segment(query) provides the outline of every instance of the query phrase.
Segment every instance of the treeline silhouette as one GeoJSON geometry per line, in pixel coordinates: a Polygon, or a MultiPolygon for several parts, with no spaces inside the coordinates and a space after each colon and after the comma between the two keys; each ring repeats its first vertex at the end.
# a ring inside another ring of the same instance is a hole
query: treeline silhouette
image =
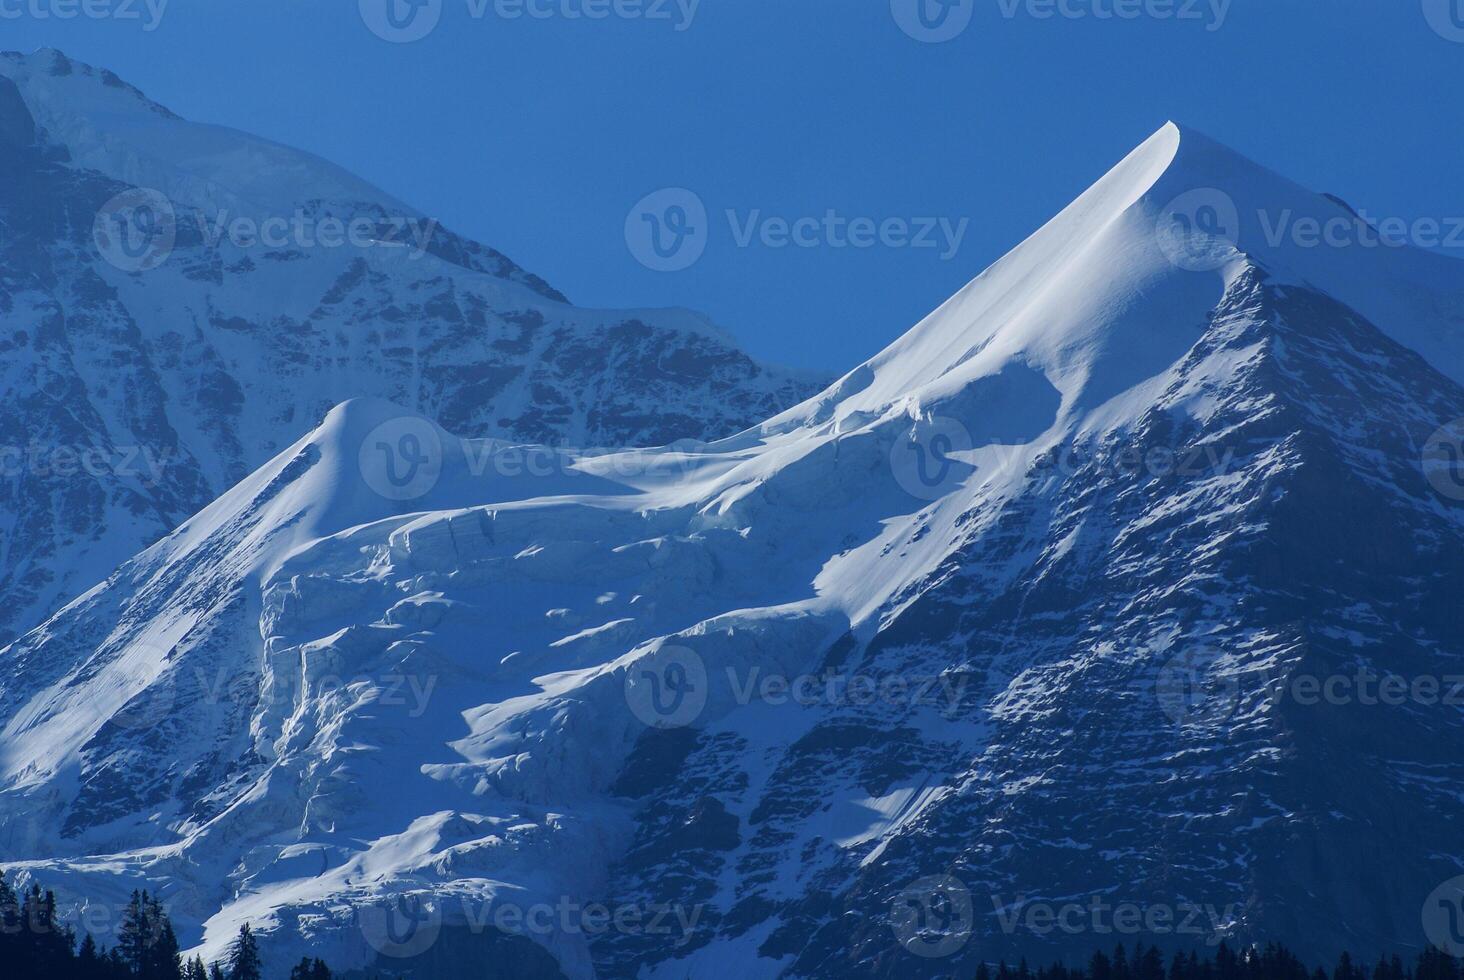
{"type": "Polygon", "coordinates": [[[1409,966],[1398,956],[1384,957],[1371,966],[1357,961],[1344,952],[1330,972],[1320,967],[1310,968],[1283,945],[1272,943],[1264,947],[1234,950],[1222,941],[1212,955],[1195,952],[1177,953],[1167,960],[1157,947],[1139,945],[1128,951],[1120,944],[1112,953],[1096,952],[1084,967],[1078,968],[1057,965],[1031,970],[1025,961],[1013,966],[1004,963],[978,966],[973,980],[1464,980],[1464,962],[1430,946],[1409,966]]]}
{"type": "MultiPolygon", "coordinates": [[[[156,896],[136,890],[122,913],[115,946],[105,950],[88,934],[78,943],[74,931],[58,918],[55,894],[35,884],[18,895],[0,871],[0,978],[7,980],[253,980],[265,980],[257,941],[247,923],[242,925],[223,962],[205,964],[199,956],[185,962],[170,918],[156,896]]],[[[1083,967],[1055,965],[1033,969],[1025,962],[979,966],[970,980],[1464,980],[1464,962],[1430,946],[1408,965],[1396,954],[1369,966],[1343,953],[1330,972],[1320,967],[1310,968],[1286,947],[1277,944],[1233,950],[1222,941],[1210,955],[1192,951],[1174,954],[1168,961],[1157,947],[1138,945],[1130,950],[1119,944],[1112,953],[1096,952],[1083,967]]],[[[333,974],[322,960],[305,958],[290,971],[287,980],[332,980],[333,974]]]]}
{"type": "MultiPolygon", "coordinates": [[[[9,980],[237,980],[265,980],[257,942],[248,924],[243,924],[224,961],[206,965],[200,957],[184,961],[173,926],[157,897],[135,890],[121,916],[115,946],[105,950],[88,934],[78,944],[74,931],[57,917],[55,894],[35,884],[19,896],[0,871],[0,976],[9,980]]],[[[305,959],[291,970],[288,980],[331,980],[333,974],[322,961],[305,959]]]]}

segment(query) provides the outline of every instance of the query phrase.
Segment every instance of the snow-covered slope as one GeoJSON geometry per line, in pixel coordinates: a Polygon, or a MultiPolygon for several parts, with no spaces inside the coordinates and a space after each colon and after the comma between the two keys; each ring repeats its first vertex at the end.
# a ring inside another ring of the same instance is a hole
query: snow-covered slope
{"type": "Polygon", "coordinates": [[[384,397],[422,411],[463,433],[585,446],[649,444],[730,434],[800,400],[824,382],[757,365],[700,315],[678,310],[595,311],[570,306],[558,292],[493,249],[462,238],[327,162],[240,132],[182,120],[113,76],[47,50],[32,55],[0,54],[0,356],[0,442],[6,478],[0,484],[0,642],[8,641],[177,525],[316,425],[333,405],[356,396],[384,397]],[[165,204],[177,225],[137,262],[106,262],[97,233],[118,218],[138,222],[131,204],[165,204]],[[355,222],[372,235],[341,234],[355,222]]]}
{"type": "Polygon", "coordinates": [[[1078,201],[884,352],[816,396],[754,428],[715,442],[591,455],[456,439],[430,420],[380,401],[355,401],[8,651],[0,693],[0,855],[74,893],[161,886],[189,940],[216,956],[244,920],[255,924],[277,964],[308,948],[346,968],[384,967],[449,978],[491,955],[523,977],[946,976],[992,957],[1079,955],[1114,942],[1112,918],[1065,917],[1071,928],[1033,928],[1027,909],[1127,905],[1168,915],[1163,945],[1278,938],[1307,953],[1376,952],[1422,942],[1419,908],[1437,884],[1456,875],[1464,731],[1456,711],[1436,704],[1310,703],[1287,694],[1300,676],[1457,675],[1464,507],[1421,462],[1429,434],[1464,414],[1464,366],[1453,332],[1464,310],[1458,266],[1412,249],[1309,249],[1256,237],[1257,214],[1343,215],[1346,211],[1173,124],[1155,134],[1078,201]],[[1233,201],[1239,232],[1175,239],[1175,200],[1233,201]],[[523,911],[594,904],[638,913],[609,929],[523,911]]]}

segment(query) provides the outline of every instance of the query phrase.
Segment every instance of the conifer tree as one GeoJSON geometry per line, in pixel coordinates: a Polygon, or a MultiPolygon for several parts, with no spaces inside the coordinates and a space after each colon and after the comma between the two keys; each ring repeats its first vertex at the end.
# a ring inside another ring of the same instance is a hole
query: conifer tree
{"type": "Polygon", "coordinates": [[[134,890],[127,906],[124,910],[118,934],[118,949],[121,958],[132,976],[142,977],[147,967],[147,955],[150,942],[146,912],[147,893],[134,890]]]}
{"type": "Polygon", "coordinates": [[[20,912],[21,932],[21,962],[38,973],[50,973],[65,969],[71,960],[73,953],[73,937],[69,929],[63,926],[57,916],[54,892],[43,891],[38,883],[34,883],[24,898],[20,912]]]}
{"type": "Polygon", "coordinates": [[[78,951],[77,958],[84,974],[91,976],[97,975],[103,964],[103,960],[95,940],[91,935],[87,934],[83,938],[78,951]]]}
{"type": "Polygon", "coordinates": [[[144,956],[144,968],[140,975],[141,980],[182,980],[182,962],[179,944],[169,917],[156,896],[144,895],[143,914],[148,942],[144,956]]]}
{"type": "Polygon", "coordinates": [[[256,940],[247,921],[241,926],[240,931],[230,950],[230,961],[229,980],[262,980],[262,965],[256,940]]]}

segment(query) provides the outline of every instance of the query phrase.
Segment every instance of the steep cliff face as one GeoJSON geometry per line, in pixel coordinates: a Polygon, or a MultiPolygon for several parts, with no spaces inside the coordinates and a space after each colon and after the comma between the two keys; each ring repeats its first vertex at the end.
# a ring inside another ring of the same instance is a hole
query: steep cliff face
{"type": "Polygon", "coordinates": [[[744,432],[708,443],[594,454],[457,438],[429,419],[382,401],[354,400],[7,652],[0,688],[0,849],[69,895],[162,886],[189,941],[212,956],[249,920],[281,965],[307,949],[344,967],[436,976],[487,954],[533,977],[949,977],[989,958],[1076,956],[1138,936],[1172,947],[1277,938],[1309,956],[1399,950],[1425,942],[1424,899],[1459,871],[1460,645],[1464,487],[1457,469],[1464,400],[1457,265],[1411,249],[1315,249],[1261,236],[1255,215],[1348,213],[1179,127],[1165,127],[1039,232],[882,353],[817,395],[744,432]],[[1236,226],[1177,208],[1196,193],[1247,216],[1236,226]],[[1376,697],[1382,676],[1404,679],[1406,697],[1376,697]]]}
{"type": "Polygon", "coordinates": [[[6,231],[0,246],[0,377],[7,397],[0,407],[0,519],[6,531],[0,553],[0,641],[8,641],[194,513],[320,422],[332,405],[355,396],[383,397],[430,415],[460,432],[587,447],[659,444],[731,434],[813,393],[821,381],[754,363],[730,338],[693,313],[674,310],[604,311],[582,309],[493,249],[462,238],[327,162],[229,129],[184,121],[110,74],[45,50],[30,56],[0,54],[0,216],[6,231]]]}

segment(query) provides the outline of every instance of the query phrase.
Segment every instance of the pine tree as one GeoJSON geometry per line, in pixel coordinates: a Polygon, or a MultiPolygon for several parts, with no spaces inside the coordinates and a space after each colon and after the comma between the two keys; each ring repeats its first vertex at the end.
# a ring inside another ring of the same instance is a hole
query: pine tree
{"type": "Polygon", "coordinates": [[[1165,980],[1165,970],[1162,955],[1157,947],[1152,946],[1136,954],[1134,961],[1134,970],[1137,980],[1165,980]]]}
{"type": "Polygon", "coordinates": [[[324,962],[318,958],[313,960],[308,957],[302,957],[301,961],[291,971],[290,980],[332,980],[332,974],[324,962]]]}
{"type": "Polygon", "coordinates": [[[118,934],[118,952],[130,975],[141,977],[146,975],[148,949],[151,944],[146,911],[147,894],[134,890],[127,906],[124,910],[118,934]]]}
{"type": "Polygon", "coordinates": [[[91,935],[87,934],[81,942],[77,957],[79,963],[88,976],[94,975],[100,967],[103,961],[95,940],[91,935]]]}
{"type": "Polygon", "coordinates": [[[1215,972],[1218,980],[1240,980],[1242,969],[1241,962],[1235,953],[1231,951],[1226,943],[1222,941],[1216,951],[1215,958],[1215,972]]]}
{"type": "Polygon", "coordinates": [[[230,950],[230,963],[229,980],[262,980],[262,966],[256,940],[248,923],[244,923],[230,950]]]}
{"type": "Polygon", "coordinates": [[[6,879],[4,873],[0,870],[0,950],[4,950],[14,956],[20,930],[20,910],[17,897],[6,879]]]}
{"type": "Polygon", "coordinates": [[[134,975],[127,964],[125,955],[120,946],[111,948],[106,957],[107,976],[120,978],[125,977],[130,977],[134,975]]]}
{"type": "Polygon", "coordinates": [[[144,956],[144,966],[139,976],[143,980],[182,980],[182,962],[179,944],[174,930],[166,911],[156,897],[143,895],[143,913],[147,936],[149,941],[144,956]]]}
{"type": "Polygon", "coordinates": [[[1332,980],[1367,980],[1365,972],[1357,967],[1348,953],[1343,951],[1332,974],[1332,980]]]}
{"type": "Polygon", "coordinates": [[[1115,949],[1111,967],[1113,980],[1132,980],[1132,976],[1128,961],[1128,957],[1124,947],[1120,944],[1115,949]]]}
{"type": "Polygon", "coordinates": [[[61,924],[57,916],[55,894],[49,891],[44,892],[36,882],[25,895],[20,912],[22,948],[20,961],[28,968],[40,974],[50,974],[65,968],[72,958],[74,941],[72,932],[61,924]]]}

